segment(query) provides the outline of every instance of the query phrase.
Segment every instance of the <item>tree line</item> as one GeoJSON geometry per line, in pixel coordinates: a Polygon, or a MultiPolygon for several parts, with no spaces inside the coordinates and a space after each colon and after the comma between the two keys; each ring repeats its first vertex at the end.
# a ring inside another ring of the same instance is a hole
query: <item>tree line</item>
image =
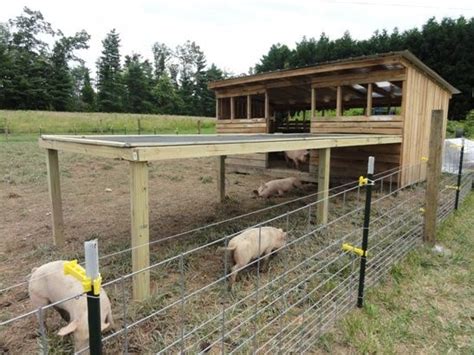
{"type": "MultiPolygon", "coordinates": [[[[149,60],[136,53],[123,56],[120,51],[120,35],[114,30],[110,31],[102,42],[103,48],[96,64],[96,78],[91,78],[91,72],[77,53],[89,49],[90,36],[84,29],[71,36],[67,36],[47,22],[41,13],[25,7],[22,14],[0,25],[0,108],[9,109],[151,113],[214,116],[215,110],[214,94],[206,88],[210,81],[222,79],[229,76],[213,64],[208,67],[204,51],[194,42],[188,41],[174,48],[158,42],[152,46],[153,59],[149,60]]],[[[303,37],[292,50],[285,44],[274,44],[249,73],[258,73],[280,69],[293,68],[344,58],[408,49],[460,90],[462,94],[454,96],[450,106],[450,118],[462,119],[474,106],[474,17],[468,20],[462,17],[457,19],[445,18],[439,22],[431,18],[419,29],[415,28],[402,32],[396,28],[391,32],[384,30],[375,32],[368,40],[354,40],[348,31],[340,38],[330,40],[323,32],[318,39],[303,37]]]]}
{"type": "Polygon", "coordinates": [[[89,48],[90,35],[84,30],[68,37],[45,20],[41,12],[25,8],[23,13],[5,24],[0,24],[0,108],[66,111],[90,111],[174,114],[203,116],[213,116],[215,108],[214,94],[207,89],[208,82],[224,78],[224,72],[214,65],[207,66],[205,54],[195,42],[188,41],[172,50],[164,43],[155,43],[152,48],[153,60],[144,59],[140,54],[126,55],[123,59],[120,50],[120,35],[114,30],[110,31],[102,42],[103,48],[96,65],[96,80],[92,80],[90,70],[76,53],[89,48]],[[53,43],[50,49],[49,43],[53,43]]]}
{"type": "Polygon", "coordinates": [[[255,67],[255,72],[258,73],[280,69],[293,68],[344,58],[375,54],[408,49],[425,63],[463,93],[454,95],[450,103],[449,118],[454,119],[463,119],[469,111],[474,109],[474,18],[468,19],[461,17],[457,19],[445,18],[438,22],[433,18],[429,19],[420,29],[415,28],[402,32],[395,28],[390,34],[387,30],[377,31],[367,40],[354,40],[348,31],[340,38],[331,41],[323,32],[318,39],[303,37],[301,41],[297,42],[294,49],[290,49],[287,45],[278,43],[274,44],[255,67]]]}

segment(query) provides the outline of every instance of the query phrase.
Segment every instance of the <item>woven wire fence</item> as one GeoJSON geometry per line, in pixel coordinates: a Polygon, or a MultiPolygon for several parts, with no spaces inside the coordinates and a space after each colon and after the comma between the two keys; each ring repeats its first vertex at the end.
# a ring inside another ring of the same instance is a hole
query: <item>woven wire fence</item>
{"type": "MultiPolygon", "coordinates": [[[[360,258],[354,254],[345,252],[341,248],[344,243],[360,247],[364,214],[364,188],[353,182],[331,189],[328,199],[329,207],[329,221],[325,224],[319,224],[316,218],[316,210],[324,201],[317,193],[194,229],[190,231],[151,242],[151,266],[131,273],[130,256],[133,248],[101,255],[101,273],[108,281],[103,286],[111,300],[116,328],[103,336],[103,345],[106,352],[198,353],[203,352],[240,353],[304,352],[311,350],[319,336],[356,305],[360,258]],[[228,286],[228,278],[231,273],[232,261],[228,254],[219,249],[228,245],[232,238],[248,228],[260,229],[267,226],[281,228],[288,233],[286,245],[270,252],[270,262],[261,257],[235,271],[239,277],[231,290],[228,286]],[[144,302],[132,302],[132,286],[133,278],[149,271],[151,280],[151,297],[144,302]]],[[[421,164],[379,173],[374,180],[366,279],[366,287],[371,287],[387,274],[393,265],[421,242],[425,185],[421,178],[425,165],[421,164]],[[414,178],[402,187],[399,183],[403,171],[414,178]]],[[[72,343],[55,335],[54,327],[46,326],[45,316],[50,308],[57,307],[68,300],[62,300],[56,303],[15,316],[3,315],[0,321],[0,337],[12,344],[24,342],[24,329],[35,329],[29,345],[45,352],[72,349],[72,343]]],[[[440,181],[438,220],[443,221],[454,210],[456,175],[443,174],[440,181]]],[[[462,202],[471,189],[473,174],[467,171],[461,178],[460,198],[462,202]]],[[[26,285],[26,281],[0,290],[7,293],[26,285]]],[[[80,354],[86,349],[74,349],[80,354]]]]}

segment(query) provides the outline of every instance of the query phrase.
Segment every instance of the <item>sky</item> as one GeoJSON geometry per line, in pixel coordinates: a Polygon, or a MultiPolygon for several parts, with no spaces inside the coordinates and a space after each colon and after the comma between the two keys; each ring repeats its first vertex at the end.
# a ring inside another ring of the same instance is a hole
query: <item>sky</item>
{"type": "Polygon", "coordinates": [[[79,56],[86,61],[86,65],[93,70],[102,48],[101,41],[112,28],[116,28],[121,38],[121,54],[141,53],[145,58],[152,58],[151,48],[154,42],[164,43],[173,48],[187,40],[195,41],[205,53],[209,64],[214,63],[220,68],[234,74],[247,73],[269,49],[271,45],[280,42],[292,48],[304,36],[318,38],[323,31],[332,39],[342,36],[347,29],[354,39],[366,39],[377,29],[392,30],[395,26],[402,30],[421,26],[430,17],[441,19],[445,17],[474,16],[474,2],[470,0],[447,1],[431,0],[273,0],[201,0],[195,1],[173,0],[83,0],[79,1],[51,0],[3,0],[0,9],[0,22],[5,22],[21,13],[24,6],[41,11],[47,21],[67,35],[85,29],[91,36],[90,49],[78,52],[79,56]]]}

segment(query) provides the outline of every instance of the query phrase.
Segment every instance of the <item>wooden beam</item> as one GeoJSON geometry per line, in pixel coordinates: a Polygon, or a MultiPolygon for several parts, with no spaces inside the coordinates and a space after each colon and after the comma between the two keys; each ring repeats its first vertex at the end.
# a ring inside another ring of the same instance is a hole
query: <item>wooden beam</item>
{"type": "Polygon", "coordinates": [[[427,181],[425,197],[425,207],[424,220],[423,241],[426,243],[433,245],[436,243],[436,227],[438,202],[439,184],[441,172],[443,137],[443,110],[432,110],[429,144],[429,154],[427,168],[427,181]]]}
{"type": "Polygon", "coordinates": [[[79,137],[64,137],[47,136],[51,138],[45,138],[44,137],[39,139],[39,146],[50,150],[65,151],[82,154],[124,160],[133,160],[133,153],[130,148],[126,148],[110,146],[95,144],[96,145],[82,143],[79,137]]]}
{"type": "Polygon", "coordinates": [[[342,88],[341,86],[337,86],[337,91],[336,108],[336,117],[338,117],[342,116],[342,88]]]}
{"type": "Polygon", "coordinates": [[[316,90],[317,89],[313,88],[311,90],[311,117],[312,119],[316,117],[316,90]]]}
{"type": "Polygon", "coordinates": [[[329,192],[330,172],[330,147],[325,149],[319,149],[318,152],[318,196],[318,201],[320,201],[317,205],[317,224],[326,224],[328,221],[329,192]]]}
{"type": "Polygon", "coordinates": [[[347,62],[335,63],[330,63],[316,66],[312,66],[283,71],[277,71],[254,75],[210,82],[207,87],[210,89],[216,89],[236,85],[247,85],[253,83],[260,83],[265,80],[282,79],[292,78],[305,75],[309,75],[327,72],[332,72],[349,69],[364,67],[373,67],[383,65],[387,65],[400,64],[402,56],[398,54],[390,56],[375,58],[365,58],[358,60],[352,60],[347,62]]]}
{"type": "Polygon", "coordinates": [[[406,69],[397,69],[395,70],[385,70],[362,73],[358,73],[337,75],[332,75],[324,77],[317,77],[313,79],[312,83],[312,87],[323,88],[321,87],[341,86],[345,86],[357,84],[364,84],[385,81],[401,81],[406,79],[406,69]]]}
{"type": "Polygon", "coordinates": [[[217,159],[217,192],[218,202],[221,203],[225,200],[225,162],[226,156],[218,156],[217,159]]]}
{"type": "Polygon", "coordinates": [[[372,89],[373,84],[371,83],[369,83],[367,89],[367,101],[366,112],[366,116],[371,116],[372,112],[372,99],[373,93],[372,89]]]}
{"type": "Polygon", "coordinates": [[[251,115],[252,101],[252,97],[251,95],[247,95],[247,119],[251,119],[251,115]]]}
{"type": "MultiPolygon", "coordinates": [[[[132,273],[148,267],[150,262],[149,257],[149,216],[148,193],[148,167],[147,162],[130,162],[130,183],[131,205],[131,236],[132,258],[132,273]]],[[[150,296],[150,270],[145,270],[133,276],[133,299],[138,300],[143,300],[150,296]]]]}
{"type": "Polygon", "coordinates": [[[53,239],[56,246],[64,246],[64,226],[62,208],[62,202],[60,184],[60,176],[58,154],[58,150],[47,149],[47,162],[48,182],[49,192],[52,209],[53,239]]]}
{"type": "Polygon", "coordinates": [[[216,97],[216,109],[215,107],[216,114],[216,118],[217,120],[220,118],[219,105],[220,107],[219,102],[220,99],[216,97]]]}
{"type": "MultiPolygon", "coordinates": [[[[234,139],[230,141],[223,141],[219,135],[207,135],[205,142],[199,142],[203,135],[195,135],[196,141],[178,143],[154,142],[134,143],[125,148],[107,147],[81,143],[82,137],[56,136],[49,136],[48,144],[40,139],[40,144],[52,145],[65,151],[85,154],[93,156],[101,156],[102,149],[106,148],[119,153],[107,156],[113,158],[121,158],[137,162],[144,161],[207,157],[213,157],[221,155],[248,154],[303,149],[319,149],[323,148],[400,143],[403,137],[396,135],[356,134],[350,135],[339,135],[283,138],[279,135],[271,135],[271,139],[259,140],[248,140],[246,135],[239,135],[243,139],[234,139]],[[69,139],[66,141],[59,141],[63,139],[69,139]]],[[[265,119],[251,119],[249,122],[265,120],[265,119]]],[[[238,122],[237,118],[234,122],[238,122]]]]}
{"type": "Polygon", "coordinates": [[[268,119],[270,118],[270,108],[269,95],[268,91],[265,91],[265,104],[264,102],[265,108],[265,118],[268,119]]]}
{"type": "Polygon", "coordinates": [[[230,99],[230,119],[232,119],[232,121],[235,117],[235,99],[236,98],[232,97],[230,99]]]}

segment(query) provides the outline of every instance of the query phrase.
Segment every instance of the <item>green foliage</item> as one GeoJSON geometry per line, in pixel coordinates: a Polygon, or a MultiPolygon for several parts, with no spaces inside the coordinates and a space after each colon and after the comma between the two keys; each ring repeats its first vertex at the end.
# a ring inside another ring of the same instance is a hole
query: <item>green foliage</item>
{"type": "Polygon", "coordinates": [[[433,18],[429,19],[420,30],[415,28],[400,33],[396,27],[390,34],[385,30],[377,31],[367,40],[353,40],[348,31],[340,38],[331,41],[323,32],[319,39],[303,37],[301,41],[296,43],[295,49],[290,50],[284,45],[278,44],[272,45],[268,52],[254,68],[257,73],[290,67],[291,68],[305,66],[328,61],[364,55],[368,55],[408,49],[463,93],[454,96],[450,104],[449,118],[454,119],[463,119],[467,113],[474,108],[474,100],[472,94],[474,78],[474,18],[467,19],[461,16],[457,19],[445,18],[438,22],[433,18]]]}
{"type": "Polygon", "coordinates": [[[121,112],[123,108],[124,89],[122,83],[120,57],[119,46],[120,48],[120,41],[119,34],[113,29],[102,42],[103,46],[102,54],[97,64],[98,79],[97,80],[97,87],[98,91],[97,96],[97,103],[100,111],[109,112],[121,112]]]}
{"type": "Polygon", "coordinates": [[[101,55],[97,62],[96,93],[89,70],[75,54],[76,50],[87,49],[90,37],[85,31],[81,31],[70,37],[64,36],[61,31],[53,29],[50,23],[45,21],[41,12],[25,8],[23,14],[5,24],[0,24],[0,96],[0,108],[69,111],[88,111],[179,114],[198,116],[215,116],[214,93],[207,88],[209,81],[222,79],[225,74],[214,65],[207,67],[205,54],[196,43],[188,41],[173,50],[165,44],[157,42],[152,46],[153,62],[146,60],[139,54],[126,55],[123,63],[120,51],[120,35],[114,30],[110,31],[102,42],[103,48],[101,55]],[[48,48],[48,43],[53,43],[52,50],[48,48]]]}
{"type": "Polygon", "coordinates": [[[472,110],[468,115],[465,122],[464,127],[465,135],[468,137],[473,137],[474,139],[474,110],[472,110]]]}

